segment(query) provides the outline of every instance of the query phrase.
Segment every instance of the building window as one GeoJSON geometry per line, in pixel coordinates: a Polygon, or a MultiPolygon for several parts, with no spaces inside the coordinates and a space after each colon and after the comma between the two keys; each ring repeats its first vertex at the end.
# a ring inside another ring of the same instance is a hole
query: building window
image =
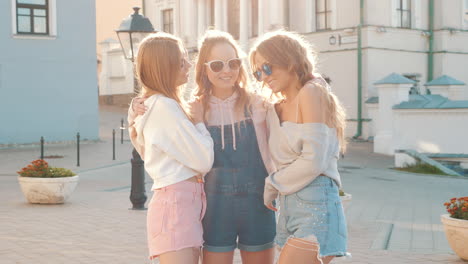
{"type": "Polygon", "coordinates": [[[49,35],[49,9],[48,0],[16,0],[16,18],[17,34],[24,34],[45,35],[49,35]]]}
{"type": "Polygon", "coordinates": [[[251,3],[251,36],[253,37],[257,37],[258,35],[258,0],[252,0],[251,3]]]}
{"type": "MultiPolygon", "coordinates": [[[[215,0],[210,0],[209,3],[210,12],[209,19],[209,23],[208,23],[210,28],[215,28],[215,0]]],[[[221,3],[216,3],[219,4],[221,3]]]]}
{"type": "Polygon", "coordinates": [[[228,2],[227,0],[228,22],[228,31],[234,38],[235,39],[239,39],[240,16],[240,4],[239,0],[229,0],[228,2]]]}
{"type": "Polygon", "coordinates": [[[403,28],[411,28],[411,0],[398,0],[397,11],[396,9],[398,16],[398,27],[403,28]]]}
{"type": "Polygon", "coordinates": [[[316,23],[316,31],[326,30],[330,30],[331,28],[331,5],[330,0],[316,0],[315,3],[316,23]]]}
{"type": "Polygon", "coordinates": [[[464,0],[463,15],[463,22],[464,28],[468,28],[468,0],[464,0]]]}
{"type": "Polygon", "coordinates": [[[164,32],[173,34],[173,26],[174,28],[173,19],[173,9],[167,9],[162,11],[163,23],[163,30],[164,32]]]}

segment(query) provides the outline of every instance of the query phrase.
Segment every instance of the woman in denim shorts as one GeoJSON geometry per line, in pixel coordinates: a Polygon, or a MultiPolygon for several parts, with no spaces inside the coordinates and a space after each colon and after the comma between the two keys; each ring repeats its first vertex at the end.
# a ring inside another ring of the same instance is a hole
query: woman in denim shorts
{"type": "Polygon", "coordinates": [[[336,166],[340,151],[344,151],[345,144],[344,137],[345,115],[344,110],[324,79],[318,74],[314,72],[314,58],[308,45],[298,34],[282,31],[266,33],[252,49],[250,55],[251,66],[256,78],[269,88],[275,97],[279,97],[278,101],[268,109],[266,118],[269,130],[269,146],[272,157],[278,170],[266,178],[264,201],[266,206],[276,211],[272,203],[279,194],[279,215],[276,240],[277,245],[282,248],[278,263],[328,263],[335,257],[347,256],[347,236],[346,223],[338,191],[342,183],[336,166]]]}

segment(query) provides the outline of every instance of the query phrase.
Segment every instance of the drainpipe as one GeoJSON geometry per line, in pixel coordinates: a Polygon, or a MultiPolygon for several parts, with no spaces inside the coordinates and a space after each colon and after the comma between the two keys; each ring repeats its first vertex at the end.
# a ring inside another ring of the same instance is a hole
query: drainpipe
{"type": "Polygon", "coordinates": [[[429,0],[429,46],[428,59],[428,63],[427,82],[428,82],[433,80],[433,66],[434,68],[433,61],[434,53],[433,49],[434,39],[434,0],[429,0]]]}
{"type": "Polygon", "coordinates": [[[358,87],[357,95],[358,99],[357,106],[357,131],[353,138],[356,139],[362,136],[362,126],[363,122],[362,115],[362,27],[364,23],[364,0],[360,0],[360,22],[357,29],[358,29],[358,45],[357,49],[358,69],[358,78],[357,89],[358,87]]]}

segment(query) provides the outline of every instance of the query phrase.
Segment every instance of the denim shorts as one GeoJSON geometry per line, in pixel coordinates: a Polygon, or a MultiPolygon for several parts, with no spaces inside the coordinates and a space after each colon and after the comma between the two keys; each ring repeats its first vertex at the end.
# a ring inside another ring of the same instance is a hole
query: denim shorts
{"type": "Polygon", "coordinates": [[[275,221],[274,212],[265,207],[263,203],[263,197],[255,194],[246,194],[239,196],[231,196],[207,193],[207,200],[208,208],[204,219],[203,220],[205,245],[204,243],[204,249],[211,252],[229,252],[238,248],[243,251],[254,252],[262,251],[274,247],[275,229],[275,221]]]}
{"type": "Polygon", "coordinates": [[[334,180],[325,176],[318,176],[315,180],[298,192],[288,195],[280,195],[280,207],[277,228],[277,235],[275,239],[276,244],[283,247],[289,237],[306,238],[314,235],[320,243],[320,256],[347,256],[347,229],[346,222],[339,194],[339,190],[334,180]]]}

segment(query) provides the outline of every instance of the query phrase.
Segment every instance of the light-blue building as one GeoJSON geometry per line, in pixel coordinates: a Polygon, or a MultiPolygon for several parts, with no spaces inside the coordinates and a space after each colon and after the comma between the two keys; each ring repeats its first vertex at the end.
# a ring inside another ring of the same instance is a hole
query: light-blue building
{"type": "Polygon", "coordinates": [[[11,144],[39,142],[41,135],[48,141],[73,141],[78,131],[83,139],[95,140],[99,136],[97,71],[96,46],[95,0],[1,0],[0,6],[0,144],[11,144]]]}

